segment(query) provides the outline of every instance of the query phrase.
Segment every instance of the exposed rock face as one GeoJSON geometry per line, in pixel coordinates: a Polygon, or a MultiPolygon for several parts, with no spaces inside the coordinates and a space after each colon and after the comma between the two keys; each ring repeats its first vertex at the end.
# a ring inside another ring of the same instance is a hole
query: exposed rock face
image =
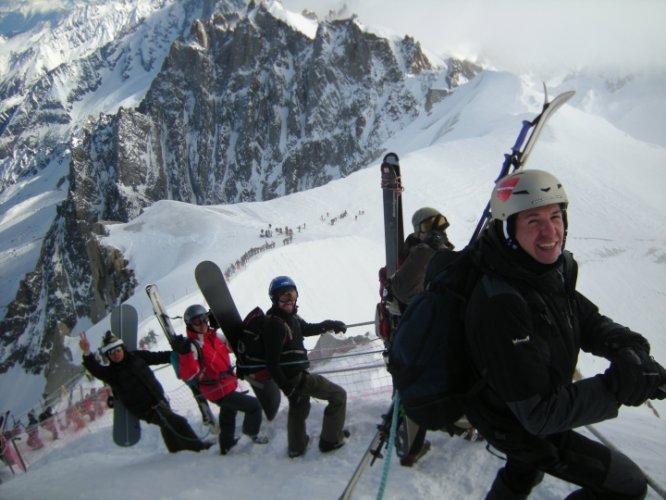
{"type": "MultiPolygon", "coordinates": [[[[218,16],[193,21],[188,36],[176,40],[140,107],[102,115],[84,125],[70,145],[69,191],[45,240],[36,269],[24,279],[0,326],[0,373],[18,363],[33,373],[46,373],[53,388],[72,373],[71,354],[62,347],[62,335],[70,335],[79,318],[89,317],[94,323],[105,316],[113,306],[131,296],[138,283],[121,255],[97,243],[106,222],[127,222],[157,200],[170,199],[198,204],[226,203],[267,199],[318,186],[348,174],[381,156],[381,144],[480,69],[460,61],[450,61],[446,68],[434,68],[414,39],[388,40],[364,31],[354,19],[320,23],[314,39],[290,27],[261,6],[243,16],[218,16]]],[[[55,105],[47,120],[65,124],[68,115],[55,105]]],[[[85,84],[92,88],[102,84],[94,70],[85,84]]]]}

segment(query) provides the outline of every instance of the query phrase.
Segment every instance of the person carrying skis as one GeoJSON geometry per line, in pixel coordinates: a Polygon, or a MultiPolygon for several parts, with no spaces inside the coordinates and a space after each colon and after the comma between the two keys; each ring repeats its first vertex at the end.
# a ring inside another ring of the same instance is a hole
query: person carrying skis
{"type": "Polygon", "coordinates": [[[201,441],[192,429],[186,419],[172,411],[165,397],[164,390],[149,366],[170,363],[171,351],[150,352],[145,350],[129,351],[125,349],[123,341],[115,336],[111,331],[107,331],[103,338],[100,352],[110,360],[108,367],[101,365],[90,350],[90,344],[84,331],[80,335],[79,345],[83,353],[83,365],[92,375],[110,385],[113,391],[114,397],[122,401],[128,411],[140,419],[160,427],[161,435],[169,452],[174,453],[183,450],[199,451],[209,448],[209,444],[201,441]]]}
{"type": "Polygon", "coordinates": [[[567,498],[643,499],[647,491],[647,480],[639,467],[623,454],[576,432],[575,428],[616,417],[620,405],[639,406],[649,399],[663,399],[666,394],[659,387],[666,382],[666,371],[649,355],[650,345],[644,337],[602,315],[593,303],[576,290],[577,264],[571,253],[565,250],[568,198],[560,182],[552,174],[538,170],[521,170],[498,180],[491,194],[491,222],[478,241],[478,262],[482,274],[469,299],[466,315],[467,344],[477,371],[483,375],[485,386],[466,403],[466,415],[492,446],[507,455],[506,464],[498,471],[486,499],[525,499],[546,473],[581,486],[567,498]],[[610,360],[610,367],[603,373],[572,382],[580,349],[610,360]]]}
{"type": "MultiPolygon", "coordinates": [[[[404,312],[412,297],[423,290],[425,273],[428,263],[435,252],[439,250],[453,250],[454,246],[449,240],[445,230],[450,226],[447,218],[436,209],[429,207],[422,207],[415,212],[412,217],[412,223],[414,230],[405,240],[400,257],[401,265],[389,279],[388,286],[391,294],[398,302],[396,311],[404,312]]],[[[411,467],[430,449],[431,443],[425,439],[426,429],[417,425],[410,419],[406,417],[405,421],[407,434],[408,453],[400,458],[401,465],[411,467]]]]}
{"type": "Polygon", "coordinates": [[[306,430],[306,420],[311,409],[310,397],[325,400],[329,403],[325,408],[319,444],[320,451],[324,453],[338,449],[345,444],[345,438],[350,435],[344,428],[346,413],[346,390],[322,376],[308,372],[309,363],[303,337],[323,334],[328,331],[346,333],[346,325],[341,321],[327,320],[320,323],[307,323],[297,313],[298,290],[294,281],[287,276],[278,276],[270,282],[268,293],[273,306],[265,313],[268,318],[262,332],[266,355],[266,365],[272,377],[289,401],[288,424],[288,456],[293,458],[303,455],[310,440],[306,430]]]}
{"type": "Polygon", "coordinates": [[[422,291],[427,265],[434,253],[439,250],[454,250],[454,245],[449,241],[446,231],[450,224],[445,216],[435,209],[430,207],[422,207],[415,212],[412,217],[412,223],[414,230],[405,240],[400,256],[401,264],[390,279],[390,290],[393,295],[400,303],[400,307],[403,312],[413,296],[422,291]]]}
{"type": "Polygon", "coordinates": [[[268,438],[259,434],[262,421],[262,409],[258,400],[248,394],[236,391],[238,383],[231,361],[228,346],[216,335],[216,330],[209,325],[209,312],[201,305],[196,304],[188,307],[183,314],[188,336],[176,336],[174,340],[174,348],[179,354],[179,361],[178,365],[179,377],[187,382],[196,381],[202,396],[220,407],[219,416],[220,433],[219,437],[220,453],[225,456],[237,443],[239,438],[235,436],[237,411],[245,413],[242,430],[256,444],[268,444],[268,438]]]}

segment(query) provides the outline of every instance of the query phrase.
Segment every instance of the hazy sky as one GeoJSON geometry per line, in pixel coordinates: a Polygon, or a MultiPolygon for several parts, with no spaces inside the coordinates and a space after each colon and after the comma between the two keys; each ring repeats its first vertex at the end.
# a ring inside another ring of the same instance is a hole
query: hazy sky
{"type": "Polygon", "coordinates": [[[583,66],[598,69],[650,69],[666,70],[666,0],[376,0],[283,0],[283,5],[289,10],[300,12],[304,8],[314,10],[322,20],[329,10],[338,10],[346,4],[346,13],[356,13],[363,24],[384,26],[401,35],[408,34],[420,41],[425,48],[439,54],[446,53],[469,58],[480,57],[491,62],[500,69],[532,72],[539,76],[548,76],[583,66]]]}

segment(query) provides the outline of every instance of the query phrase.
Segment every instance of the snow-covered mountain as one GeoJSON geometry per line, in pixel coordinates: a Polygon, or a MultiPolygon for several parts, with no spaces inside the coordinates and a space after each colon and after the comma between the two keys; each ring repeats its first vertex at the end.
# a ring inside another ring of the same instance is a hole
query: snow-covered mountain
{"type": "MultiPolygon", "coordinates": [[[[480,71],[475,65],[453,60],[430,62],[414,38],[382,37],[367,30],[355,18],[324,22],[285,11],[277,1],[239,7],[235,2],[124,3],[113,8],[96,4],[90,15],[69,17],[61,33],[70,35],[72,26],[87,28],[109,8],[125,13],[105,17],[109,31],[120,37],[69,63],[62,63],[36,80],[24,95],[19,92],[34,76],[26,72],[10,73],[4,103],[18,102],[7,109],[4,131],[4,195],[7,213],[29,206],[40,211],[38,228],[21,232],[13,217],[5,218],[11,238],[6,244],[8,257],[2,267],[11,269],[19,253],[23,272],[6,273],[8,286],[3,291],[6,307],[0,351],[0,371],[5,372],[17,364],[27,371],[47,376],[49,393],[75,372],[61,339],[80,321],[96,322],[107,314],[111,305],[130,296],[136,283],[122,256],[98,244],[106,223],[130,221],[157,200],[170,199],[200,204],[267,199],[320,185],[361,168],[381,152],[381,143],[480,71]],[[36,177],[51,183],[25,201],[36,177]],[[141,98],[140,106],[127,108],[141,98]],[[48,196],[36,203],[46,189],[48,196]]],[[[92,31],[83,30],[82,38],[95,41],[92,31]]]]}
{"type": "MultiPolygon", "coordinates": [[[[521,120],[533,118],[543,102],[541,83],[524,76],[485,71],[460,61],[436,58],[411,38],[376,34],[357,19],[318,21],[309,16],[285,12],[276,1],[247,7],[227,2],[136,2],[120,2],[112,16],[89,15],[99,24],[123,11],[106,46],[71,49],[81,56],[50,66],[31,58],[41,46],[48,53],[46,37],[28,51],[29,38],[0,41],[3,70],[16,84],[0,83],[2,111],[0,137],[0,302],[4,319],[0,325],[0,407],[20,416],[78,372],[78,347],[68,336],[89,328],[96,339],[107,326],[106,316],[111,306],[127,299],[147,318],[151,315],[141,288],[156,281],[177,313],[188,300],[201,301],[193,282],[193,266],[205,257],[227,266],[266,241],[257,236],[268,225],[307,228],[287,247],[264,253],[233,279],[232,288],[244,313],[263,299],[269,278],[285,269],[304,284],[304,306],[314,317],[337,316],[348,322],[370,320],[377,297],[376,271],[383,259],[378,160],[387,149],[402,156],[406,220],[419,205],[435,205],[454,221],[450,233],[458,247],[464,244],[490,191],[502,156],[513,143],[521,120]],[[365,215],[332,226],[319,220],[346,211],[365,215]],[[30,74],[28,66],[45,69],[30,74]]],[[[591,75],[580,72],[548,83],[550,95],[573,88],[578,94],[549,124],[529,164],[553,170],[564,182],[573,201],[569,245],[583,265],[580,284],[608,315],[649,336],[657,359],[666,360],[666,349],[659,335],[664,319],[661,304],[666,282],[663,266],[666,88],[664,75],[591,75]]],[[[604,369],[597,359],[581,359],[585,374],[604,369]]],[[[664,445],[664,427],[655,426],[653,441],[664,445]]],[[[80,27],[81,39],[95,37],[95,29],[80,27]]],[[[148,320],[141,325],[145,334],[157,327],[148,320]]],[[[620,424],[612,429],[627,435],[631,429],[620,424]]]]}
{"type": "MultiPolygon", "coordinates": [[[[191,304],[204,302],[194,280],[194,267],[200,260],[212,259],[225,269],[240,261],[246,262],[231,276],[230,287],[242,314],[257,306],[267,307],[267,285],[275,275],[288,274],[298,283],[300,311],[306,320],[341,319],[351,324],[371,320],[378,297],[377,271],[384,259],[379,161],[374,161],[364,169],[321,187],[267,201],[205,206],[167,200],[157,202],[132,221],[111,226],[103,243],[117,249],[127,259],[139,286],[127,302],[140,312],[140,338],[159,330],[142,286],[157,283],[171,315],[178,316],[191,304]],[[260,235],[267,227],[293,227],[294,239],[285,246],[280,236],[268,240],[260,235]],[[275,248],[251,253],[268,241],[275,241],[275,248]]],[[[120,482],[125,498],[202,498],[223,493],[241,498],[256,496],[338,498],[389,403],[390,391],[383,366],[367,370],[368,358],[358,357],[313,364],[313,370],[326,371],[349,391],[348,424],[353,433],[348,445],[326,457],[313,448],[297,463],[286,457],[286,409],[283,405],[274,423],[264,425],[272,441],[263,449],[242,440],[232,454],[220,458],[215,447],[203,454],[167,454],[156,427],[145,426],[142,442],[130,450],[112,445],[108,418],[78,433],[78,437],[51,443],[44,431],[42,437],[50,448],[32,463],[27,473],[0,485],[0,496],[116,499],[120,482]]],[[[664,148],[637,140],[602,118],[568,103],[550,120],[527,166],[551,169],[564,184],[570,198],[568,247],[580,262],[579,289],[598,305],[603,313],[647,336],[657,360],[666,360],[666,341],[661,333],[666,316],[662,303],[666,285],[663,262],[665,208],[661,194],[664,183],[664,148]]],[[[459,248],[466,244],[492,188],[494,178],[524,119],[532,119],[541,107],[541,86],[507,73],[483,72],[382,145],[401,154],[406,219],[422,205],[439,207],[452,222],[448,235],[459,248]]],[[[485,450],[483,443],[471,443],[439,433],[428,433],[434,449],[413,469],[400,468],[394,454],[386,478],[382,459],[366,471],[353,498],[376,498],[385,478],[385,498],[483,498],[502,461],[485,450]]],[[[652,407],[622,408],[618,418],[593,427],[646,469],[658,487],[665,485],[666,401],[652,401],[652,407]]],[[[156,372],[174,403],[203,432],[194,402],[169,368],[156,372]]],[[[548,476],[530,498],[541,499],[565,498],[575,487],[548,476]]],[[[13,374],[12,383],[0,389],[26,408],[32,403],[23,397],[31,379],[13,374]]],[[[578,365],[585,377],[605,370],[608,362],[583,354],[578,365]]],[[[87,329],[93,345],[98,345],[109,323],[107,319],[87,329]]],[[[316,402],[307,428],[317,435],[324,405],[316,402]]],[[[77,361],[80,356],[75,335],[65,343],[77,361]]],[[[338,338],[365,334],[370,327],[359,327],[338,338]]],[[[166,348],[167,342],[160,336],[153,349],[166,348]]],[[[650,490],[648,498],[659,499],[659,493],[650,490]]],[[[569,88],[565,83],[552,94],[569,88]]]]}

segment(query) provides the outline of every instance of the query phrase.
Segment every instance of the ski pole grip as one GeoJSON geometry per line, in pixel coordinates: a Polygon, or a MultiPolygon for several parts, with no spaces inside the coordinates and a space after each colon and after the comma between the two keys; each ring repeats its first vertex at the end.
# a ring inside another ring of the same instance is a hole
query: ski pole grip
{"type": "Polygon", "coordinates": [[[520,151],[529,130],[532,127],[533,123],[524,119],[522,123],[522,128],[516,140],[516,142],[512,148],[512,151],[516,152],[520,151]]]}

